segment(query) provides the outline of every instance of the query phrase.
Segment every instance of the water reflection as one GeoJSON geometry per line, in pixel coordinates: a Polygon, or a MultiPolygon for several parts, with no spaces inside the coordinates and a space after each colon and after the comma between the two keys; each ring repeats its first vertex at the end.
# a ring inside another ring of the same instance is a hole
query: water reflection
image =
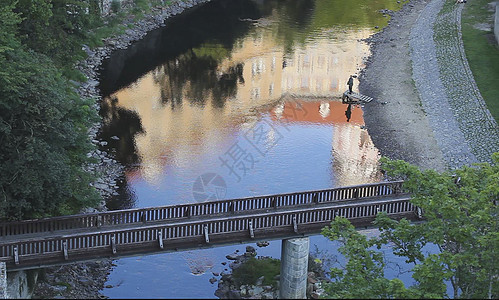
{"type": "MultiPolygon", "coordinates": [[[[349,75],[356,72],[367,54],[368,46],[357,41],[371,34],[369,30],[353,30],[343,34],[344,39],[340,45],[328,37],[329,32],[315,37],[315,41],[293,49],[288,54],[276,35],[279,14],[271,14],[264,19],[240,21],[253,24],[247,34],[235,40],[230,53],[224,46],[213,41],[190,49],[172,59],[166,61],[131,84],[105,97],[103,103],[104,132],[109,136],[113,134],[120,136],[120,142],[117,146],[118,159],[126,164],[139,166],[128,172],[130,182],[140,177],[152,185],[160,185],[166,168],[195,170],[200,157],[217,155],[217,151],[234,141],[234,136],[243,128],[251,127],[267,111],[275,105],[282,106],[287,97],[324,97],[318,111],[323,123],[337,124],[336,128],[341,128],[338,111],[344,111],[337,98],[343,93],[349,75]]],[[[340,148],[333,150],[333,157],[341,155],[344,142],[333,142],[340,148]]],[[[355,114],[352,123],[358,124],[362,123],[360,114],[355,114]]],[[[358,138],[350,134],[337,133],[344,138],[358,138]]],[[[359,177],[356,183],[366,182],[359,177]]],[[[312,103],[304,102],[304,106],[309,107],[312,103]]],[[[309,118],[316,116],[310,112],[309,118]]],[[[352,180],[340,180],[345,183],[352,180]]]]}
{"type": "Polygon", "coordinates": [[[351,104],[347,105],[337,101],[301,99],[280,104],[274,107],[272,116],[278,120],[288,122],[298,122],[304,124],[331,124],[333,129],[332,142],[333,173],[337,174],[337,182],[338,186],[342,186],[366,183],[379,181],[381,177],[378,171],[378,165],[379,153],[367,132],[364,128],[364,122],[361,107],[353,108],[351,104]],[[345,119],[345,108],[348,113],[345,119]]]}
{"type": "MultiPolygon", "coordinates": [[[[115,151],[117,159],[127,165],[126,176],[121,187],[120,197],[107,204],[113,208],[142,207],[192,202],[197,200],[196,180],[210,173],[210,178],[221,177],[226,185],[223,194],[228,198],[318,189],[379,181],[378,153],[365,129],[361,107],[342,105],[340,97],[345,90],[348,77],[361,69],[368,54],[368,46],[360,40],[369,36],[374,26],[386,22],[376,11],[382,8],[393,9],[394,1],[372,1],[367,7],[364,0],[308,0],[286,1],[262,0],[220,0],[211,2],[167,22],[165,28],[155,31],[125,51],[119,51],[108,60],[102,72],[101,90],[103,94],[102,109],[103,124],[101,137],[109,142],[107,151],[115,151]]],[[[209,276],[214,264],[224,259],[229,247],[182,254],[144,257],[140,264],[152,268],[151,276],[168,273],[160,278],[173,280],[168,287],[168,296],[213,297],[207,278],[197,282],[204,288],[191,288],[192,276],[185,280],[188,284],[177,284],[185,269],[190,274],[209,276]]],[[[130,296],[139,284],[135,279],[124,283],[120,289],[110,289],[109,294],[130,296]]],[[[132,268],[133,260],[119,259],[120,266],[111,276],[122,278],[132,268]]],[[[280,244],[272,241],[267,250],[269,255],[278,256],[280,244]]],[[[146,297],[165,297],[151,292],[146,297]]],[[[146,286],[155,280],[143,280],[146,286]]]]}

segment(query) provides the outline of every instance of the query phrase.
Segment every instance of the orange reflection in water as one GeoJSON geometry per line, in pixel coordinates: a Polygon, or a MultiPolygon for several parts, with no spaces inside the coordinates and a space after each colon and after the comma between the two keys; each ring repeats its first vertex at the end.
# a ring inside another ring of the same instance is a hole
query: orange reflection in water
{"type": "Polygon", "coordinates": [[[331,101],[327,99],[323,99],[322,101],[306,100],[302,98],[294,101],[286,102],[279,104],[272,109],[271,115],[273,120],[280,120],[290,122],[318,123],[339,125],[344,123],[348,123],[358,125],[364,125],[363,115],[362,111],[358,106],[357,109],[350,107],[350,114],[347,113],[348,105],[338,101],[331,101]]]}
{"type": "Polygon", "coordinates": [[[273,120],[284,122],[320,124],[332,124],[333,135],[332,146],[333,159],[332,166],[338,182],[338,186],[343,186],[377,182],[381,180],[382,176],[378,169],[379,151],[374,145],[367,131],[364,127],[363,113],[361,108],[357,106],[350,106],[337,101],[328,101],[328,99],[316,100],[308,100],[303,98],[279,104],[271,110],[271,116],[273,120]],[[350,109],[350,113],[346,112],[350,109]]]}
{"type": "Polygon", "coordinates": [[[133,136],[137,154],[141,159],[140,167],[127,174],[128,180],[143,179],[153,185],[159,185],[164,173],[171,167],[179,169],[192,169],[199,160],[231,145],[237,137],[238,132],[259,121],[261,109],[278,103],[271,113],[274,120],[282,120],[282,115],[299,102],[309,113],[297,119],[286,119],[295,122],[333,124],[333,167],[342,185],[372,182],[377,163],[377,152],[365,130],[359,128],[363,123],[361,108],[352,108],[350,118],[347,122],[347,106],[338,101],[330,101],[339,97],[345,91],[347,78],[363,66],[363,59],[368,55],[368,45],[358,41],[370,35],[371,30],[354,30],[343,34],[341,43],[337,43],[325,37],[295,48],[293,52],[287,54],[272,36],[272,32],[259,27],[254,32],[239,40],[228,57],[220,61],[213,72],[205,72],[201,81],[193,79],[178,80],[174,75],[182,74],[182,65],[192,63],[193,58],[187,53],[180,56],[174,61],[168,62],[145,75],[127,88],[122,89],[103,99],[116,109],[123,109],[135,112],[139,116],[143,132],[133,136]],[[236,73],[238,77],[234,88],[222,96],[216,90],[221,82],[236,73]],[[284,102],[288,95],[321,98],[313,101],[284,102]],[[212,86],[202,85],[207,82],[215,82],[212,86]],[[195,97],[202,96],[202,105],[195,97]]]}

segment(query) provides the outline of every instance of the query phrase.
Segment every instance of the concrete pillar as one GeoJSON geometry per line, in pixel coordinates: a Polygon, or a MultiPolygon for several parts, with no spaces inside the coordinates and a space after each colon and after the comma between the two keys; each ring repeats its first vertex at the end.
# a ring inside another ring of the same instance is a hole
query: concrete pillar
{"type": "Polygon", "coordinates": [[[308,270],[309,244],[309,237],[304,238],[298,238],[282,240],[281,261],[280,288],[280,299],[305,299],[306,297],[307,278],[308,270]]]}
{"type": "Polygon", "coordinates": [[[0,299],[7,299],[7,273],[6,266],[5,262],[0,262],[0,299]]]}

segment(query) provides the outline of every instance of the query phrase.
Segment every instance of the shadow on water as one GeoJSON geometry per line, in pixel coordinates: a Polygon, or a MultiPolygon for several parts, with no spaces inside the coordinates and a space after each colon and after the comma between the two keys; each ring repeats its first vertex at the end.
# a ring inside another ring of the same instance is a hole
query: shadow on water
{"type": "MultiPolygon", "coordinates": [[[[114,153],[117,160],[131,170],[141,163],[141,159],[137,152],[135,141],[135,136],[144,132],[140,116],[134,111],[121,108],[116,105],[118,99],[109,95],[133,83],[142,76],[154,70],[154,81],[161,85],[161,104],[175,109],[181,106],[185,96],[194,104],[204,105],[206,91],[212,91],[214,107],[223,107],[225,100],[236,93],[237,83],[244,82],[241,65],[236,65],[220,75],[215,72],[220,61],[228,56],[237,38],[246,34],[251,27],[251,23],[243,20],[252,20],[260,18],[262,14],[254,1],[246,0],[221,0],[211,2],[189,10],[166,21],[164,27],[148,33],[146,37],[126,49],[113,52],[112,56],[103,62],[100,72],[100,90],[103,97],[100,113],[103,119],[100,135],[100,139],[108,141],[109,145],[102,147],[102,150],[114,153]],[[182,95],[186,82],[193,83],[189,95],[182,95]]],[[[118,194],[107,201],[108,209],[123,209],[135,207],[136,197],[128,185],[126,176],[118,184],[118,194]]]]}
{"type": "Polygon", "coordinates": [[[100,113],[105,116],[107,121],[101,133],[101,138],[110,141],[112,148],[116,150],[115,157],[116,159],[127,166],[134,165],[140,162],[140,159],[137,154],[136,150],[136,146],[133,141],[134,135],[144,132],[141,123],[140,118],[136,112],[120,108],[115,106],[118,99],[114,98],[102,103],[100,113]],[[120,140],[116,140],[112,138],[119,131],[120,140]]]}
{"type": "Polygon", "coordinates": [[[117,195],[111,197],[106,201],[106,205],[109,210],[131,209],[136,207],[137,201],[137,197],[134,191],[129,184],[128,180],[126,176],[121,176],[117,183],[118,188],[117,189],[117,195]]]}
{"type": "Polygon", "coordinates": [[[148,33],[145,38],[135,43],[125,50],[119,50],[113,53],[111,57],[103,62],[101,69],[100,84],[101,95],[105,96],[133,82],[142,75],[165,63],[174,64],[179,57],[184,56],[192,58],[192,71],[184,70],[192,75],[201,70],[212,69],[216,66],[213,61],[194,56],[192,49],[207,43],[220,45],[226,50],[221,53],[229,53],[233,46],[235,40],[246,33],[250,27],[251,23],[240,21],[246,19],[257,19],[263,16],[254,1],[246,0],[235,1],[231,0],[220,0],[205,4],[201,7],[193,8],[177,16],[170,18],[165,22],[166,26],[148,33]]]}

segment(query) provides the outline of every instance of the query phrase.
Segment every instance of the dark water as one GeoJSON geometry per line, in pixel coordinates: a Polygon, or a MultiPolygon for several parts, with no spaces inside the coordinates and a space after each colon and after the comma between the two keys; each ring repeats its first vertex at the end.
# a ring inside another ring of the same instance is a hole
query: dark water
{"type": "MultiPolygon", "coordinates": [[[[119,189],[121,194],[108,202],[111,209],[154,206],[328,188],[381,181],[378,166],[379,154],[365,129],[361,107],[348,107],[341,103],[340,96],[345,91],[349,75],[359,73],[368,55],[368,46],[360,40],[372,34],[375,26],[383,26],[388,19],[376,11],[383,8],[397,9],[397,1],[325,1],[280,1],[218,0],[194,9],[167,21],[166,26],[149,34],[126,50],[118,51],[104,63],[101,74],[102,108],[103,125],[101,137],[109,143],[103,150],[112,152],[128,168],[119,189]]],[[[216,285],[209,283],[212,273],[224,271],[225,256],[237,250],[244,251],[246,244],[211,249],[120,259],[110,275],[105,295],[115,298],[213,298],[216,285]]],[[[334,245],[321,236],[313,236],[311,240],[311,251],[325,260],[336,253],[334,245]]],[[[257,249],[259,255],[280,257],[280,241],[272,241],[268,247],[257,249]]],[[[399,271],[389,271],[394,277],[399,271]]]]}

